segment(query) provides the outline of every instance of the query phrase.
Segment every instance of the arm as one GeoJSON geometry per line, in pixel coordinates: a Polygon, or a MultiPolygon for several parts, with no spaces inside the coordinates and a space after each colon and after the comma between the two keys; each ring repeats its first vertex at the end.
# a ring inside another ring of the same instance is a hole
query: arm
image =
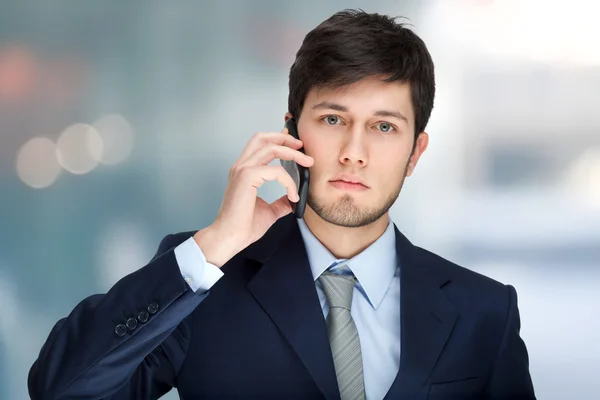
{"type": "MultiPolygon", "coordinates": [[[[180,241],[174,236],[167,236],[161,243],[154,259],[146,266],[120,280],[104,295],[91,296],[78,304],[68,317],[59,321],[52,330],[37,359],[31,368],[28,381],[31,399],[59,399],[68,398],[97,399],[110,397],[119,398],[157,398],[171,389],[178,370],[183,362],[189,341],[190,333],[189,325],[185,319],[209,294],[204,290],[192,291],[183,276],[185,266],[179,266],[175,249],[181,249],[187,242],[178,247],[180,241]]],[[[197,264],[198,259],[192,259],[197,268],[217,268],[213,266],[197,264]]],[[[190,281],[191,286],[202,285],[197,276],[190,281]]],[[[187,271],[194,270],[187,265],[187,271]]]]}
{"type": "Polygon", "coordinates": [[[500,345],[494,362],[486,391],[486,399],[492,400],[507,399],[521,400],[519,399],[535,400],[534,390],[529,370],[529,364],[528,353],[525,344],[519,335],[520,329],[520,318],[517,303],[517,296],[516,291],[513,286],[508,285],[508,308],[506,325],[502,341],[500,345]]]}
{"type": "MultiPolygon", "coordinates": [[[[170,389],[184,360],[191,334],[185,318],[207,297],[208,292],[191,290],[196,287],[206,290],[210,287],[210,276],[217,277],[221,271],[216,271],[232,257],[262,236],[278,219],[292,211],[291,201],[297,201],[297,191],[293,178],[280,166],[268,166],[275,158],[296,162],[308,168],[315,160],[298,150],[304,145],[284,130],[279,133],[258,132],[246,146],[242,155],[231,169],[225,194],[215,222],[194,235],[193,239],[201,251],[203,256],[189,256],[204,259],[214,273],[204,273],[198,278],[193,268],[180,268],[174,246],[181,244],[172,236],[164,239],[155,258],[146,266],[122,279],[105,295],[90,297],[78,305],[68,317],[58,322],[50,334],[30,372],[28,382],[30,395],[33,400],[75,398],[86,399],[157,398],[170,389]],[[257,197],[257,189],[268,180],[278,180],[287,190],[287,195],[270,204],[257,197]]],[[[202,268],[202,261],[196,267],[202,268]]]]}

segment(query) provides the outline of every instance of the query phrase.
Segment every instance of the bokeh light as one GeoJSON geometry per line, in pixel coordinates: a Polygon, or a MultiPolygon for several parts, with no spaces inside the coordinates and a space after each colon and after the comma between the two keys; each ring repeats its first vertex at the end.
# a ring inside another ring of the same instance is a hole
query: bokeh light
{"type": "Polygon", "coordinates": [[[97,264],[99,268],[97,274],[101,287],[107,290],[124,276],[133,272],[148,262],[152,255],[152,244],[148,243],[147,238],[141,226],[133,221],[120,219],[108,222],[106,226],[98,235],[96,241],[96,254],[97,264]]]}
{"type": "Polygon", "coordinates": [[[86,124],[79,123],[70,126],[61,134],[57,142],[57,157],[60,164],[64,169],[74,174],[84,174],[93,170],[98,164],[103,152],[103,145],[102,138],[93,126],[86,124]]]}
{"type": "Polygon", "coordinates": [[[567,66],[600,66],[600,54],[597,50],[600,37],[600,25],[596,23],[596,17],[600,8],[600,3],[587,0],[571,0],[567,5],[561,1],[533,0],[511,0],[474,2],[470,0],[436,2],[439,12],[446,15],[446,20],[451,21],[449,26],[439,28],[448,30],[448,39],[460,42],[465,48],[474,49],[503,60],[512,59],[528,60],[567,66]]]}
{"type": "Polygon", "coordinates": [[[568,182],[578,195],[583,197],[584,201],[595,207],[600,207],[600,147],[596,148],[590,147],[583,152],[577,159],[568,172],[568,182]]]}
{"type": "Polygon", "coordinates": [[[39,68],[34,54],[25,46],[15,44],[4,49],[0,48],[0,103],[8,102],[12,102],[16,103],[24,101],[32,95],[38,78],[39,68]]]}
{"type": "Polygon", "coordinates": [[[121,115],[115,114],[104,116],[96,121],[93,126],[101,137],[103,145],[103,150],[97,160],[103,164],[114,165],[123,162],[131,153],[133,146],[133,130],[129,122],[121,115]]]}
{"type": "Polygon", "coordinates": [[[17,174],[23,183],[31,187],[38,189],[45,188],[53,184],[61,172],[61,167],[56,156],[56,146],[53,141],[45,137],[35,137],[24,144],[18,152],[16,160],[16,168],[17,174]]]}

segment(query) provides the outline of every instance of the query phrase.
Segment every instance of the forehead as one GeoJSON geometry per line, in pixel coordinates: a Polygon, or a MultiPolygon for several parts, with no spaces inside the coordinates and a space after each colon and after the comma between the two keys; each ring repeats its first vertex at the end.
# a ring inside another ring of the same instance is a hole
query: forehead
{"type": "Polygon", "coordinates": [[[414,122],[414,115],[411,96],[410,83],[397,81],[393,82],[384,82],[382,77],[369,77],[352,84],[337,88],[317,87],[310,89],[306,97],[304,104],[304,111],[310,111],[313,105],[326,101],[337,103],[346,107],[349,113],[360,115],[362,114],[369,115],[379,110],[395,110],[399,111],[408,118],[411,123],[414,122]]]}

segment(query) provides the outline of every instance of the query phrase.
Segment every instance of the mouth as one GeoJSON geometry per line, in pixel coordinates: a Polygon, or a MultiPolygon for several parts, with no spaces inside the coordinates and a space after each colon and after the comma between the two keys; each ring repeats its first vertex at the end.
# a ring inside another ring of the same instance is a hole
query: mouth
{"type": "Polygon", "coordinates": [[[341,179],[339,180],[333,180],[329,182],[333,187],[339,190],[348,191],[363,191],[368,189],[369,188],[365,185],[359,182],[346,181],[346,180],[341,179]]]}

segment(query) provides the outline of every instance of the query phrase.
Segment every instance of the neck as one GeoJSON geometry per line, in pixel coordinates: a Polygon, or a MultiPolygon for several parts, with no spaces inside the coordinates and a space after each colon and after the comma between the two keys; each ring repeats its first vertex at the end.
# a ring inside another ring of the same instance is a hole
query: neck
{"type": "Polygon", "coordinates": [[[386,230],[389,220],[388,213],[384,214],[380,219],[368,225],[355,228],[351,228],[335,225],[328,222],[319,217],[311,208],[307,206],[304,217],[304,220],[307,226],[313,234],[336,258],[343,259],[349,259],[355,256],[364,250],[377,240],[386,230]]]}

